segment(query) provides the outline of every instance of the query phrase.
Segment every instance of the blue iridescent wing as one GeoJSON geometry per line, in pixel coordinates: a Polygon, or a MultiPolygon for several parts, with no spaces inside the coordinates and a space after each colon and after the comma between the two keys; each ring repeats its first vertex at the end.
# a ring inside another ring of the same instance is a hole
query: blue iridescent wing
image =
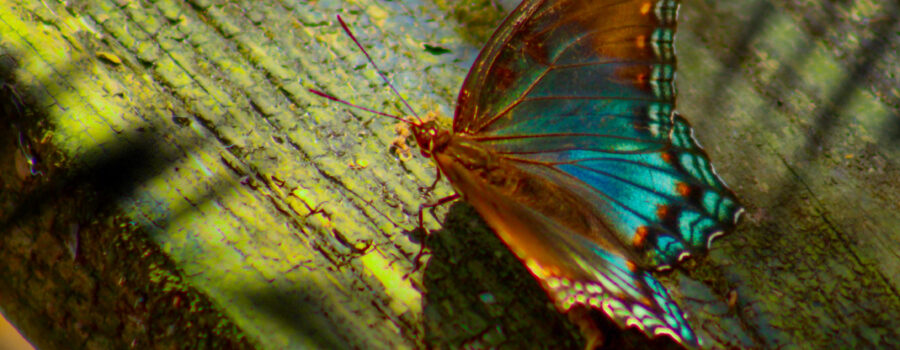
{"type": "Polygon", "coordinates": [[[673,43],[678,2],[669,0],[649,1],[526,1],[512,14],[487,45],[467,78],[460,94],[454,124],[454,132],[471,135],[473,139],[510,159],[526,164],[539,163],[580,181],[569,182],[587,197],[620,241],[625,242],[641,253],[638,263],[645,267],[666,268],[692,253],[705,251],[712,240],[732,228],[741,210],[736,198],[716,174],[707,156],[694,139],[689,124],[675,112],[675,59],[673,43]]]}
{"type": "Polygon", "coordinates": [[[678,2],[669,0],[626,1],[525,1],[508,17],[479,56],[460,93],[453,130],[500,157],[498,168],[508,164],[527,175],[509,175],[506,180],[554,184],[532,192],[483,197],[491,189],[470,181],[466,168],[453,170],[454,160],[436,158],[443,171],[542,283],[559,308],[586,307],[601,310],[621,326],[636,326],[650,335],[666,334],[695,347],[698,341],[677,306],[647,269],[668,267],[692,253],[705,251],[712,239],[730,230],[742,210],[733,194],[716,175],[707,156],[694,139],[689,124],[675,112],[675,59],[673,43],[678,2]],[[543,198],[569,208],[577,214],[565,215],[538,203],[543,198]],[[553,185],[559,191],[545,191],[553,185]]]}

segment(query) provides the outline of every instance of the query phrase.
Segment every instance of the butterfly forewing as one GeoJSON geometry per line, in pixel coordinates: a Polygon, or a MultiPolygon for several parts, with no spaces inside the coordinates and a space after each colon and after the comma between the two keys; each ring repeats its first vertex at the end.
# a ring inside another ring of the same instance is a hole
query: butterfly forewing
{"type": "MultiPolygon", "coordinates": [[[[476,61],[461,90],[454,120],[454,132],[477,134],[504,128],[502,118],[512,122],[515,118],[505,115],[505,111],[531,99],[564,98],[630,98],[660,100],[652,95],[650,83],[654,65],[674,64],[671,39],[675,26],[674,15],[678,4],[674,2],[626,1],[524,1],[507,19],[490,40],[476,61]]],[[[662,89],[672,89],[663,80],[657,80],[662,89]]],[[[663,99],[671,102],[674,97],[670,90],[663,99]]],[[[665,72],[660,70],[656,75],[663,76],[665,72]]]]}

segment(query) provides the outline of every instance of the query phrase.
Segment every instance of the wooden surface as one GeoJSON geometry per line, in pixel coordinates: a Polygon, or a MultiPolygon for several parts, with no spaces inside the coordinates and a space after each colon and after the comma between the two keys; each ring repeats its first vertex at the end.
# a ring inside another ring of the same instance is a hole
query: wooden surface
{"type": "MultiPolygon", "coordinates": [[[[465,204],[446,206],[425,217],[429,236],[423,268],[410,274],[422,235],[413,221],[418,205],[451,193],[445,182],[429,197],[418,189],[432,182],[435,169],[424,159],[400,160],[391,144],[396,136],[392,121],[331,103],[306,92],[307,87],[320,89],[367,107],[399,114],[399,105],[334,20],[340,13],[415,109],[450,114],[458,88],[479,48],[512,5],[488,0],[461,9],[457,2],[311,1],[158,1],[3,1],[0,7],[0,62],[4,119],[0,128],[0,309],[40,348],[212,347],[285,348],[454,348],[458,347],[561,348],[580,346],[578,331],[552,309],[539,287],[465,204]]],[[[678,38],[680,111],[688,117],[719,171],[749,210],[735,234],[719,239],[710,256],[662,278],[711,347],[798,348],[855,348],[900,347],[900,258],[900,169],[900,89],[898,5],[891,2],[691,1],[683,4],[678,38]]]]}

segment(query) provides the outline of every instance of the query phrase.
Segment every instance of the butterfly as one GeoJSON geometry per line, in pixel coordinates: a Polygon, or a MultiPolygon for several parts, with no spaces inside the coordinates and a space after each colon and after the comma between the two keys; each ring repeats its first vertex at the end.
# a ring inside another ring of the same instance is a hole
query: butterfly
{"type": "MultiPolygon", "coordinates": [[[[434,159],[439,173],[446,177],[460,196],[473,207],[540,283],[558,309],[579,323],[591,347],[602,341],[602,335],[584,314],[597,311],[621,327],[634,327],[650,337],[665,336],[689,348],[700,347],[700,340],[677,305],[651,271],[668,269],[692,255],[705,252],[714,239],[732,230],[743,210],[733,193],[718,176],[687,122],[675,109],[675,31],[679,2],[674,0],[524,0],[500,25],[475,61],[459,93],[452,130],[442,130],[434,120],[411,122],[410,129],[424,156],[434,159]]],[[[321,92],[310,91],[343,103],[321,92]]]]}

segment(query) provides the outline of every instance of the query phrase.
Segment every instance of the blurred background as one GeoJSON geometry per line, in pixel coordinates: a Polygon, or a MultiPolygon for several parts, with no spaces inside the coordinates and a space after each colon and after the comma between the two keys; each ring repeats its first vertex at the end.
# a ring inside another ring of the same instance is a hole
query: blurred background
{"type": "Polygon", "coordinates": [[[0,312],[0,350],[33,350],[34,348],[6,319],[4,315],[0,312]]]}

